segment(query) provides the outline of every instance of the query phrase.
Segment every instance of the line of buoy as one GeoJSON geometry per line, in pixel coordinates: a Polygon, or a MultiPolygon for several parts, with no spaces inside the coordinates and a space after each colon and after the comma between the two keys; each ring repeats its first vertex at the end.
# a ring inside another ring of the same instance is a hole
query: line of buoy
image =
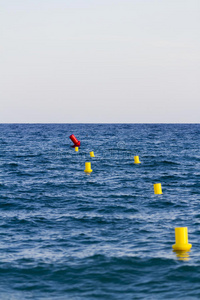
{"type": "MultiPolygon", "coordinates": [[[[193,245],[188,243],[188,228],[186,227],[179,227],[175,228],[175,244],[171,246],[175,252],[179,252],[188,251],[191,249],[192,246],[193,245]]],[[[71,137],[70,138],[74,144],[75,151],[78,152],[80,145],[80,140],[79,142],[73,134],[69,136],[71,137]]],[[[154,194],[163,194],[162,192],[162,188],[161,183],[155,183],[154,186],[154,194]]],[[[88,174],[94,171],[91,168],[91,162],[85,162],[85,168],[84,172],[88,174]]],[[[134,164],[140,164],[139,156],[134,156],[134,164]]],[[[93,151],[89,152],[91,158],[95,157],[94,153],[93,151]]]]}

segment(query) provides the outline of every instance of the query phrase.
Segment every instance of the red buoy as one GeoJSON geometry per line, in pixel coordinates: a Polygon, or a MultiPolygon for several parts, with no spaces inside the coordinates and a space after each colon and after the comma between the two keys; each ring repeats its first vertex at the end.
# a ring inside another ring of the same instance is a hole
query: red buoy
{"type": "Polygon", "coordinates": [[[72,135],[69,136],[69,137],[74,144],[73,148],[74,147],[80,147],[80,141],[78,141],[76,137],[72,134],[72,135]]]}

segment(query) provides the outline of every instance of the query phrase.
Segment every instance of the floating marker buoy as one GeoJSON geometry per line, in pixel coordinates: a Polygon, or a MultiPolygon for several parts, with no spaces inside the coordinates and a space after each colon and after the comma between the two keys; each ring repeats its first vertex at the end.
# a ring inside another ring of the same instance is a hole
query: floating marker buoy
{"type": "Polygon", "coordinates": [[[69,136],[69,137],[74,144],[75,145],[71,147],[80,147],[80,141],[78,141],[76,137],[72,134],[72,135],[69,136]]]}
{"type": "Polygon", "coordinates": [[[79,149],[76,145],[75,150],[77,153],[79,149]]]}
{"type": "Polygon", "coordinates": [[[134,156],[134,163],[137,164],[141,163],[139,160],[139,156],[134,156]]]}
{"type": "Polygon", "coordinates": [[[95,156],[93,151],[90,152],[90,157],[95,157],[95,156]]]}
{"type": "Polygon", "coordinates": [[[154,184],[154,194],[162,194],[162,190],[161,183],[158,183],[154,184]]]}
{"type": "Polygon", "coordinates": [[[85,162],[85,168],[84,172],[89,173],[90,173],[94,170],[91,169],[91,163],[89,162],[85,162]]]}
{"type": "Polygon", "coordinates": [[[176,251],[189,251],[193,245],[188,243],[188,232],[187,227],[178,227],[180,228],[175,228],[175,239],[176,243],[171,247],[176,251]]]}

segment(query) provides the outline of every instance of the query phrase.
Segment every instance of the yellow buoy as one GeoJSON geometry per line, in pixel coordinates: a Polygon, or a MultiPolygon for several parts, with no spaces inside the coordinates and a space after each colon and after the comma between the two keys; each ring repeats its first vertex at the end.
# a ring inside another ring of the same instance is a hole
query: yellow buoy
{"type": "Polygon", "coordinates": [[[90,157],[95,157],[95,156],[93,151],[90,152],[90,157]]]}
{"type": "Polygon", "coordinates": [[[158,183],[154,184],[154,194],[162,194],[162,190],[161,183],[158,183]]]}
{"type": "Polygon", "coordinates": [[[90,173],[94,170],[91,169],[91,163],[89,162],[85,162],[85,168],[84,172],[89,173],[90,173]]]}
{"type": "Polygon", "coordinates": [[[78,152],[79,148],[77,147],[75,147],[75,151],[78,152]]]}
{"type": "Polygon", "coordinates": [[[176,243],[171,247],[176,251],[189,251],[193,245],[188,243],[188,232],[187,227],[178,227],[180,228],[175,228],[175,241],[176,243]]]}
{"type": "Polygon", "coordinates": [[[139,160],[139,156],[134,156],[134,163],[137,164],[141,163],[139,160]]]}

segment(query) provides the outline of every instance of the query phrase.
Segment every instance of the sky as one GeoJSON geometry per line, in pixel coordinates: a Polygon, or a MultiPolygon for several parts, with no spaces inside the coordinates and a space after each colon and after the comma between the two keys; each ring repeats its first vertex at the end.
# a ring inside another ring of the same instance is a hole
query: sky
{"type": "Polygon", "coordinates": [[[200,116],[200,0],[17,0],[0,0],[0,123],[199,123],[200,116]]]}

